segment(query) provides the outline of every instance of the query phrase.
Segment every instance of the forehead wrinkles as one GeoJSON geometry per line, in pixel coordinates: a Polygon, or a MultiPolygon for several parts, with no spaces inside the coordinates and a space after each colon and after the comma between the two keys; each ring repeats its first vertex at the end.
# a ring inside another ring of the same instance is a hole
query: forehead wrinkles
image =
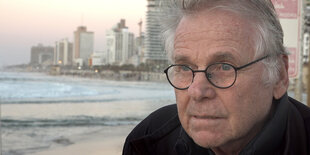
{"type": "Polygon", "coordinates": [[[223,39],[231,39],[235,40],[240,39],[247,39],[249,35],[248,34],[250,33],[246,33],[245,28],[246,27],[241,28],[243,27],[238,23],[239,24],[219,23],[209,24],[205,27],[202,27],[200,24],[192,25],[193,23],[184,23],[185,21],[178,27],[175,38],[175,42],[193,41],[197,41],[209,39],[216,39],[214,40],[223,39]]]}
{"type": "Polygon", "coordinates": [[[253,37],[253,28],[250,23],[250,22],[230,12],[213,11],[215,12],[207,12],[208,14],[199,13],[195,15],[191,15],[183,17],[178,27],[177,27],[174,44],[175,53],[191,56],[195,60],[199,58],[200,50],[207,50],[213,47],[221,47],[228,46],[235,49],[235,51],[244,52],[248,52],[252,51],[254,42],[253,37]],[[191,51],[195,52],[199,52],[194,56],[191,51]]]}
{"type": "Polygon", "coordinates": [[[232,42],[236,41],[237,42],[243,41],[239,39],[244,38],[244,41],[246,41],[250,38],[245,34],[241,33],[227,32],[219,31],[215,31],[209,30],[211,31],[192,32],[189,32],[178,35],[175,38],[175,47],[178,47],[183,44],[183,45],[187,43],[192,43],[196,44],[200,42],[201,41],[210,41],[210,43],[215,42],[228,40],[232,42]]]}

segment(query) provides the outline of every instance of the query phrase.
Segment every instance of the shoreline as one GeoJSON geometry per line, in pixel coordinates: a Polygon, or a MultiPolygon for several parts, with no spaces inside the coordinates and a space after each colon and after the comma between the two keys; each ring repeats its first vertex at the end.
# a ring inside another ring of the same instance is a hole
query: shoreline
{"type": "Polygon", "coordinates": [[[46,150],[41,151],[34,153],[26,154],[29,155],[84,155],[106,155],[121,155],[122,153],[123,145],[125,141],[125,139],[130,132],[135,126],[136,125],[126,125],[122,126],[111,126],[105,127],[101,130],[87,135],[81,135],[69,138],[74,141],[74,143],[70,145],[52,147],[46,150]]]}
{"type": "Polygon", "coordinates": [[[10,69],[12,70],[4,69],[0,69],[0,73],[3,72],[13,72],[36,73],[43,74],[49,76],[63,76],[75,78],[77,77],[80,78],[97,79],[101,80],[120,81],[127,81],[148,82],[166,82],[166,76],[163,71],[161,72],[142,71],[132,70],[104,70],[100,71],[88,69],[87,70],[69,69],[62,69],[58,67],[56,70],[51,69],[47,70],[34,70],[30,69],[14,68],[10,69]]]}

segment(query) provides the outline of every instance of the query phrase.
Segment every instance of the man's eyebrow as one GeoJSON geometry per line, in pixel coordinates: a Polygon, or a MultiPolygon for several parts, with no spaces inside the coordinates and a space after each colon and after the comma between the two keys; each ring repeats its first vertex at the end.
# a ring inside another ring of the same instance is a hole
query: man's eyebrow
{"type": "MultiPolygon", "coordinates": [[[[212,56],[211,57],[210,61],[211,61],[210,63],[218,62],[223,61],[229,61],[236,62],[238,61],[232,53],[228,52],[219,52],[217,53],[212,56]]],[[[184,55],[175,55],[173,58],[173,62],[176,63],[186,63],[190,62],[190,58],[188,56],[184,55]]]]}
{"type": "Polygon", "coordinates": [[[189,60],[190,59],[186,56],[182,55],[176,55],[176,57],[175,55],[173,59],[174,63],[183,62],[188,62],[189,60]]]}
{"type": "Polygon", "coordinates": [[[213,56],[211,57],[213,57],[212,60],[217,61],[232,61],[236,62],[237,60],[234,55],[228,52],[220,52],[218,53],[213,56]]]}

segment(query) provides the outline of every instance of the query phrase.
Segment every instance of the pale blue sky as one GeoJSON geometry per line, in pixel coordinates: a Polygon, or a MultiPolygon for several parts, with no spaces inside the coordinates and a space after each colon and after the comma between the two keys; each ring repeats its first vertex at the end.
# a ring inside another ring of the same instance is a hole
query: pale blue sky
{"type": "Polygon", "coordinates": [[[145,29],[145,16],[147,9],[147,0],[0,0],[0,7],[0,66],[16,64],[29,63],[30,59],[30,50],[31,46],[41,43],[45,45],[53,45],[55,41],[65,38],[69,38],[70,41],[73,41],[73,31],[75,31],[78,26],[82,24],[82,15],[83,17],[83,25],[86,26],[89,31],[93,31],[95,34],[95,51],[102,51],[103,49],[105,31],[115,25],[122,18],[126,19],[126,23],[129,27],[129,31],[133,32],[137,35],[139,28],[137,23],[142,19],[143,21],[143,29],[145,29]]]}

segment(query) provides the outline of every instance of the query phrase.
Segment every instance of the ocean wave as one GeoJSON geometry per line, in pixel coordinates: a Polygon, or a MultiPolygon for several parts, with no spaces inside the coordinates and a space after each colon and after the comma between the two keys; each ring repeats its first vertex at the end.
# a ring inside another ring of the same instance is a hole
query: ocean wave
{"type": "Polygon", "coordinates": [[[69,103],[77,103],[75,104],[82,103],[107,103],[121,101],[151,101],[155,100],[159,101],[164,100],[171,100],[171,104],[175,102],[173,97],[167,96],[154,96],[156,97],[148,96],[142,96],[138,97],[134,96],[132,97],[126,97],[128,98],[122,97],[118,98],[114,97],[102,98],[72,98],[66,99],[62,98],[56,99],[32,99],[28,100],[24,99],[17,100],[11,99],[2,99],[2,101],[0,97],[0,104],[50,104],[69,103]]]}
{"type": "Polygon", "coordinates": [[[38,82],[39,81],[56,81],[52,79],[42,78],[33,78],[17,77],[0,77],[0,81],[14,81],[12,82],[20,81],[24,82],[27,81],[27,82],[32,81],[38,82]]]}
{"type": "Polygon", "coordinates": [[[22,100],[18,100],[8,99],[10,100],[2,99],[0,102],[2,104],[44,104],[61,103],[92,103],[107,102],[120,101],[120,99],[78,99],[63,99],[59,98],[61,99],[42,99],[28,100],[24,99],[22,100]]]}
{"type": "MultiPolygon", "coordinates": [[[[4,99],[9,99],[30,98],[51,98],[51,97],[55,98],[60,97],[81,96],[92,96],[97,95],[100,93],[99,92],[86,86],[71,84],[73,83],[41,82],[34,82],[14,83],[6,82],[1,84],[0,85],[0,90],[1,94],[0,96],[4,99]]],[[[109,93],[108,91],[105,92],[109,93]]]]}
{"type": "Polygon", "coordinates": [[[13,72],[7,73],[1,73],[0,71],[0,81],[3,82],[32,82],[32,81],[36,82],[40,81],[43,82],[60,81],[70,81],[70,79],[64,77],[60,77],[48,76],[43,74],[35,73],[19,73],[13,72]]]}
{"type": "Polygon", "coordinates": [[[1,120],[1,126],[4,128],[24,128],[31,127],[29,128],[36,127],[74,127],[95,126],[112,126],[127,125],[131,125],[136,124],[142,120],[142,118],[136,117],[106,117],[81,116],[73,116],[75,117],[71,117],[60,119],[24,119],[26,120],[18,119],[13,119],[5,118],[1,120]]]}

